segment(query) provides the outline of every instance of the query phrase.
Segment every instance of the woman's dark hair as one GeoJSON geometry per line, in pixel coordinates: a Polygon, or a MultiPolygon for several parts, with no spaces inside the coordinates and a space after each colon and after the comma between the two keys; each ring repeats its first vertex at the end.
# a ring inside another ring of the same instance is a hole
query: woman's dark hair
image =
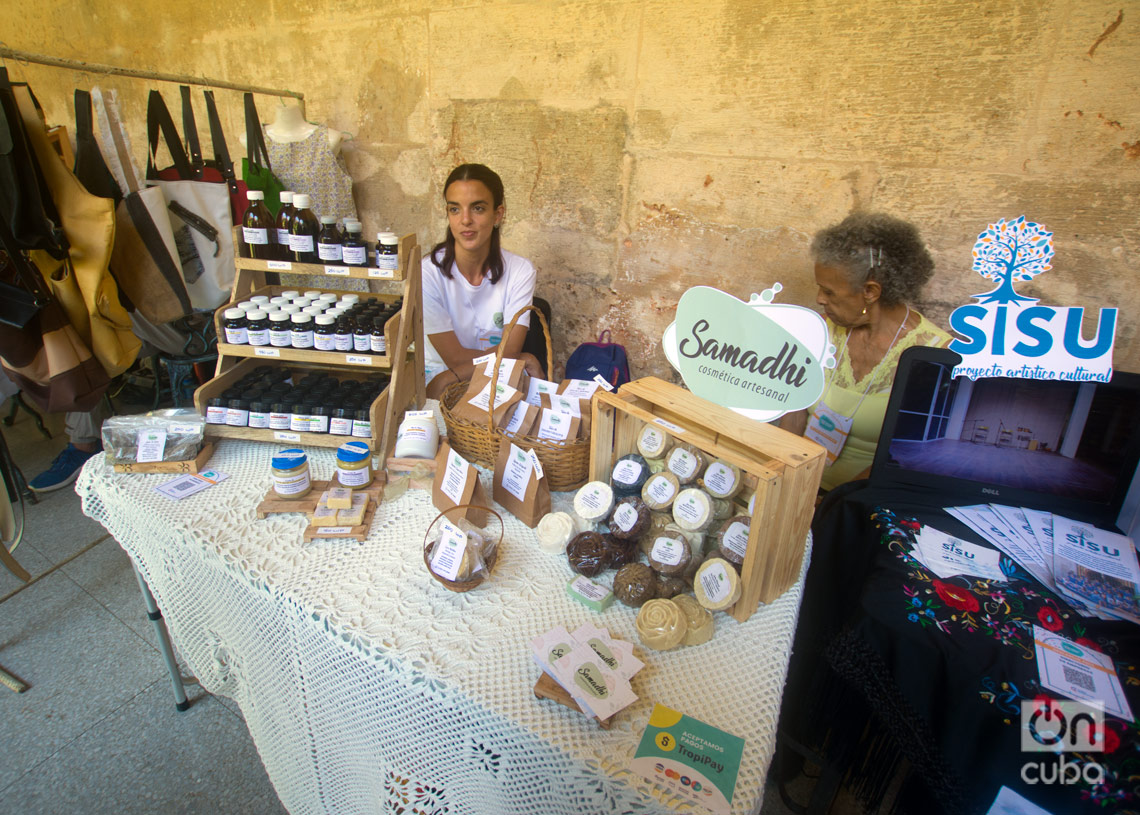
{"type": "Polygon", "coordinates": [[[914,303],[924,284],[933,276],[934,264],[915,226],[903,220],[879,213],[853,213],[839,223],[816,233],[811,244],[812,257],[818,264],[839,268],[845,272],[853,290],[859,290],[868,280],[878,282],[881,288],[881,299],[886,304],[914,303]]]}
{"type": "MultiPolygon", "coordinates": [[[[453,182],[470,180],[482,182],[491,193],[495,210],[503,205],[505,198],[502,180],[493,170],[482,164],[463,164],[454,168],[447,178],[443,190],[445,202],[447,191],[453,182]]],[[[446,278],[451,278],[451,268],[455,258],[455,238],[448,226],[444,240],[433,248],[431,252],[432,261],[446,278]]],[[[497,283],[502,276],[504,269],[504,262],[500,246],[500,230],[496,228],[492,230],[488,256],[484,264],[483,272],[489,277],[491,284],[497,283]]]]}

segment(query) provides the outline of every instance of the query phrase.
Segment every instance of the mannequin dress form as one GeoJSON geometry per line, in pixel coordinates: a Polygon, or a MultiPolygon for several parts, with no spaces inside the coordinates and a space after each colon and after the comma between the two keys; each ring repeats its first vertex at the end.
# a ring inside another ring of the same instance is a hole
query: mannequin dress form
{"type": "Polygon", "coordinates": [[[317,216],[331,215],[339,219],[356,216],[356,209],[352,194],[352,180],[347,171],[340,149],[344,134],[327,126],[306,121],[298,105],[279,105],[276,109],[274,121],[264,128],[268,150],[273,172],[289,190],[310,194],[312,201],[312,209],[317,216]]]}

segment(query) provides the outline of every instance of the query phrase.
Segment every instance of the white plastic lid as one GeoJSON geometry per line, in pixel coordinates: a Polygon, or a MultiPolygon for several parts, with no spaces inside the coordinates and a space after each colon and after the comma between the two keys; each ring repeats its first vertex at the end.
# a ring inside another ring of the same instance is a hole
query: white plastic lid
{"type": "Polygon", "coordinates": [[[324,225],[330,225],[335,224],[337,220],[335,216],[328,215],[320,216],[320,222],[324,225]]]}
{"type": "Polygon", "coordinates": [[[358,221],[346,220],[344,225],[347,232],[358,233],[362,232],[362,224],[358,221]]]}
{"type": "Polygon", "coordinates": [[[381,232],[377,234],[378,242],[385,245],[398,245],[399,240],[395,233],[391,232],[381,232]]]}
{"type": "Polygon", "coordinates": [[[304,293],[304,297],[308,298],[312,300],[316,299],[321,296],[323,292],[319,290],[309,290],[304,293]]]}
{"type": "Polygon", "coordinates": [[[302,193],[295,193],[292,200],[294,205],[297,209],[305,209],[311,207],[311,199],[310,195],[302,193]]]}
{"type": "Polygon", "coordinates": [[[294,199],[294,193],[291,191],[281,191],[279,194],[279,199],[282,204],[289,204],[293,203],[294,199]]]}
{"type": "Polygon", "coordinates": [[[258,305],[252,301],[244,301],[237,304],[235,307],[244,311],[248,311],[256,307],[258,305]]]}
{"type": "Polygon", "coordinates": [[[291,322],[295,324],[301,324],[310,322],[312,319],[311,315],[303,313],[296,313],[291,315],[291,322]]]}
{"type": "Polygon", "coordinates": [[[334,293],[327,292],[320,295],[316,300],[323,302],[336,302],[339,296],[334,293]]]}
{"type": "Polygon", "coordinates": [[[255,303],[261,304],[265,304],[270,302],[269,296],[263,295],[258,295],[256,296],[251,296],[250,300],[255,303]]]}
{"type": "Polygon", "coordinates": [[[289,304],[281,307],[281,312],[288,314],[293,314],[301,312],[301,307],[294,304],[289,304]]]}
{"type": "Polygon", "coordinates": [[[315,317],[320,316],[324,311],[324,307],[317,305],[312,305],[302,309],[302,313],[308,314],[315,317]]]}
{"type": "Polygon", "coordinates": [[[230,308],[225,310],[224,315],[224,319],[238,319],[244,317],[246,313],[242,308],[230,308]]]}
{"type": "Polygon", "coordinates": [[[327,315],[316,316],[315,320],[316,324],[321,325],[333,325],[335,321],[335,317],[327,315]]]}
{"type": "Polygon", "coordinates": [[[280,297],[289,300],[300,296],[300,292],[296,290],[288,290],[280,293],[280,297]]]}
{"type": "Polygon", "coordinates": [[[281,306],[289,304],[291,301],[290,299],[283,296],[278,296],[273,298],[267,301],[273,305],[281,306]]]}
{"type": "Polygon", "coordinates": [[[264,192],[260,190],[255,190],[251,189],[247,191],[247,200],[251,201],[255,201],[264,200],[264,192]]]}
{"type": "Polygon", "coordinates": [[[265,311],[258,309],[248,311],[246,316],[252,321],[258,321],[266,319],[267,315],[265,311]]]}
{"type": "Polygon", "coordinates": [[[269,319],[274,322],[283,322],[289,320],[291,315],[288,314],[282,311],[283,312],[276,312],[269,315],[269,319]]]}
{"type": "Polygon", "coordinates": [[[359,300],[359,295],[353,294],[346,294],[340,297],[340,303],[356,304],[359,300]]]}

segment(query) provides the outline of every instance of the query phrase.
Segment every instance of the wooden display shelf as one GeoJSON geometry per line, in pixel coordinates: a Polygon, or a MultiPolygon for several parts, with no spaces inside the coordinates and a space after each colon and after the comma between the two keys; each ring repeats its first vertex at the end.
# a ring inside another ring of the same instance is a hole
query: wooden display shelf
{"type": "MultiPolygon", "coordinates": [[[[385,326],[388,354],[379,356],[275,347],[279,355],[273,356],[247,345],[218,344],[218,360],[214,378],[197,389],[194,398],[195,407],[204,417],[207,400],[225,391],[230,384],[258,366],[266,364],[318,370],[347,377],[365,372],[384,371],[391,377],[387,389],[370,405],[371,451],[385,460],[394,446],[400,419],[405,408],[421,408],[426,400],[422,341],[423,327],[420,260],[414,233],[401,237],[398,251],[399,271],[388,280],[368,273],[378,271],[367,267],[341,267],[350,273],[326,275],[331,282],[338,277],[369,280],[374,292],[344,292],[329,287],[330,292],[358,294],[362,299],[381,299],[391,303],[402,297],[402,308],[385,326]]],[[[239,303],[255,293],[275,294],[290,287],[268,284],[266,274],[291,275],[325,275],[324,265],[287,263],[239,257],[235,261],[236,272],[229,302],[239,303]]],[[[206,435],[217,438],[236,438],[277,443],[337,447],[352,437],[345,436],[206,424],[206,435]]],[[[225,305],[214,314],[219,337],[224,339],[221,321],[225,305]]],[[[235,229],[235,245],[240,245],[240,235],[235,229]]]]}
{"type": "Polygon", "coordinates": [[[750,525],[748,548],[741,571],[742,596],[729,612],[739,621],[748,620],[761,602],[771,603],[793,584],[798,577],[825,460],[825,450],[815,443],[771,425],[750,420],[675,385],[651,377],[624,384],[617,395],[599,389],[593,402],[593,445],[591,450],[590,479],[608,482],[615,462],[622,456],[636,452],[636,435],[647,422],[709,455],[739,467],[745,479],[745,495],[754,490],[756,499],[750,525]]]}
{"type": "MultiPolygon", "coordinates": [[[[382,270],[372,266],[353,267],[325,264],[311,264],[288,261],[262,260],[245,257],[237,257],[235,261],[237,269],[262,273],[271,272],[305,275],[325,276],[333,280],[338,279],[359,279],[373,281],[402,281],[406,279],[407,261],[414,257],[418,264],[417,241],[415,234],[406,234],[399,239],[397,269],[393,271],[382,270]]],[[[240,229],[234,229],[235,248],[243,245],[240,229]]],[[[370,262],[375,262],[375,256],[370,252],[369,257],[370,262]]]]}

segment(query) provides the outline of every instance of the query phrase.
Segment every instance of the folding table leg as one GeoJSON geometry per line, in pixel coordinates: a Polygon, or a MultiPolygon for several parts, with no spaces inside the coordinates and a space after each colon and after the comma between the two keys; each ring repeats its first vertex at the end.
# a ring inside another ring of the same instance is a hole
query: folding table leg
{"type": "Polygon", "coordinates": [[[146,605],[149,618],[152,622],[158,637],[160,650],[169,672],[176,702],[176,709],[180,712],[187,710],[192,704],[187,698],[180,668],[174,654],[169,634],[162,615],[150,590],[142,575],[132,563],[138,583],[146,605]]]}

